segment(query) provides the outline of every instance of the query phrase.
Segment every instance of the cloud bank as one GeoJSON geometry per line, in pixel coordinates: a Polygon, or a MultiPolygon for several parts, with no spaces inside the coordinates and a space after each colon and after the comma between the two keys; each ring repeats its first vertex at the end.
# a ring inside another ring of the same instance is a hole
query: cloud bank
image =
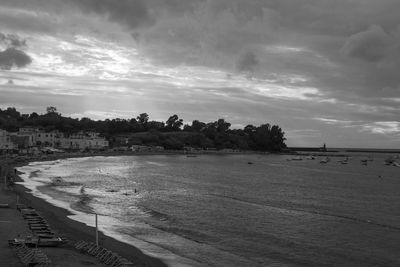
{"type": "MultiPolygon", "coordinates": [[[[400,4],[399,0],[301,0],[129,0],[112,1],[108,0],[2,0],[0,6],[0,23],[5,34],[0,35],[0,67],[13,72],[2,75],[3,83],[14,80],[13,89],[26,93],[40,91],[42,98],[62,104],[59,97],[68,95],[68,103],[76,108],[76,102],[90,107],[90,114],[106,114],[108,110],[136,110],[140,107],[160,117],[174,107],[181,109],[170,112],[186,114],[188,121],[199,115],[206,118],[221,114],[237,126],[252,118],[255,124],[271,121],[289,129],[288,133],[305,144],[334,141],[338,144],[347,140],[369,144],[379,134],[388,140],[384,143],[392,145],[399,141],[394,133],[399,129],[391,123],[398,121],[400,88],[400,20],[398,14],[400,4]],[[103,97],[112,95],[122,97],[124,101],[114,99],[122,108],[115,109],[103,97]],[[372,130],[380,127],[391,130],[372,130]],[[351,136],[363,135],[357,140],[351,136]],[[97,99],[93,104],[90,95],[97,99]]],[[[7,95],[8,103],[18,100],[7,95]]],[[[86,113],[82,106],[79,113],[86,113]]]]}

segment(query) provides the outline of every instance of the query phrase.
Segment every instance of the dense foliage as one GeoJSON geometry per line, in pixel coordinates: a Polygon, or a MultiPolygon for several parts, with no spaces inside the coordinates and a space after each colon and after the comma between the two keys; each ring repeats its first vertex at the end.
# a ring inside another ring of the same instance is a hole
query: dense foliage
{"type": "Polygon", "coordinates": [[[22,114],[14,108],[0,109],[0,128],[12,132],[16,131],[21,127],[25,127],[29,126],[41,128],[47,131],[58,130],[68,134],[80,131],[95,131],[100,133],[106,137],[113,146],[138,144],[163,146],[168,149],[181,149],[185,146],[197,148],[236,149],[266,151],[278,151],[286,147],[284,133],[280,127],[276,125],[264,124],[257,127],[252,125],[248,125],[243,129],[230,129],[231,124],[223,119],[207,123],[195,120],[190,124],[183,125],[183,120],[176,115],[170,116],[166,122],[150,121],[148,114],[143,113],[132,119],[119,119],[93,120],[89,118],[76,119],[62,116],[55,107],[48,107],[45,114],[38,114],[34,112],[30,114],[22,114]]]}

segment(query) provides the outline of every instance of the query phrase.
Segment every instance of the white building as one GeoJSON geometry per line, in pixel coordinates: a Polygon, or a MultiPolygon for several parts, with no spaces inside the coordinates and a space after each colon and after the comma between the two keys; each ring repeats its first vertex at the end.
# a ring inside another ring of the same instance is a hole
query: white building
{"type": "Polygon", "coordinates": [[[21,127],[18,132],[12,134],[17,136],[22,139],[23,137],[26,148],[30,148],[36,146],[36,138],[38,130],[37,128],[31,127],[21,127]]]}
{"type": "Polygon", "coordinates": [[[56,131],[47,132],[31,127],[22,127],[18,132],[10,133],[0,129],[0,150],[21,149],[32,149],[36,147],[40,147],[70,149],[76,149],[80,150],[87,149],[100,149],[108,147],[109,143],[105,138],[100,136],[99,133],[91,132],[80,132],[66,137],[62,132],[56,131]]]}
{"type": "Polygon", "coordinates": [[[65,137],[60,139],[60,147],[66,149],[80,149],[78,150],[87,149],[100,149],[105,148],[109,146],[109,142],[103,137],[100,137],[99,133],[91,132],[78,132],[78,133],[70,135],[69,137],[65,137]]]}
{"type": "Polygon", "coordinates": [[[0,150],[8,150],[15,149],[16,147],[15,145],[11,140],[10,132],[9,134],[7,131],[0,129],[0,150]]]}
{"type": "Polygon", "coordinates": [[[43,131],[38,131],[36,134],[36,145],[40,146],[51,147],[60,147],[61,145],[61,141],[64,137],[64,134],[58,131],[45,132],[43,131]]]}

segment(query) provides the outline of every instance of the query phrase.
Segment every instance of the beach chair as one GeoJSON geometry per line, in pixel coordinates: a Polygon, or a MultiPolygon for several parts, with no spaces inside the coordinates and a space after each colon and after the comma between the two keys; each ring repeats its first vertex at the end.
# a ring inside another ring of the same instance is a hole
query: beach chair
{"type": "Polygon", "coordinates": [[[99,259],[101,262],[105,262],[112,254],[112,251],[107,250],[103,255],[99,257],[99,259]]]}
{"type": "Polygon", "coordinates": [[[78,241],[75,245],[75,247],[77,250],[81,250],[81,248],[83,248],[86,244],[87,246],[87,242],[82,240],[78,241]]]}
{"type": "Polygon", "coordinates": [[[96,251],[93,255],[93,256],[98,257],[107,251],[105,248],[101,247],[100,248],[100,249],[96,251]]]}
{"type": "Polygon", "coordinates": [[[104,261],[105,264],[110,265],[110,263],[118,259],[119,255],[115,253],[113,253],[109,256],[111,257],[106,258],[108,259],[104,261]]]}

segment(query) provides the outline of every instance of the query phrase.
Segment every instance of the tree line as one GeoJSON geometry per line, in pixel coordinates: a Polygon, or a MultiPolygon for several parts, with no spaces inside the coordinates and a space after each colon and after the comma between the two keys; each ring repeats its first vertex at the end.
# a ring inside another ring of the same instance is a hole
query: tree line
{"type": "Polygon", "coordinates": [[[196,148],[234,149],[264,151],[279,151],[286,147],[284,133],[278,125],[263,124],[259,126],[248,125],[241,129],[231,129],[231,124],[223,119],[208,123],[197,120],[193,120],[190,124],[184,124],[182,119],[175,114],[169,117],[165,122],[150,120],[148,113],[140,113],[136,118],[126,119],[115,118],[117,119],[93,120],[86,117],[80,119],[62,116],[55,107],[47,107],[45,114],[39,114],[35,112],[28,114],[22,114],[12,107],[2,110],[0,108],[0,128],[12,132],[18,131],[19,127],[35,127],[42,128],[46,131],[58,130],[67,134],[71,134],[81,131],[97,131],[109,140],[111,145],[118,145],[119,136],[125,136],[129,140],[130,144],[159,145],[169,149],[181,149],[185,146],[190,146],[196,148]]]}

